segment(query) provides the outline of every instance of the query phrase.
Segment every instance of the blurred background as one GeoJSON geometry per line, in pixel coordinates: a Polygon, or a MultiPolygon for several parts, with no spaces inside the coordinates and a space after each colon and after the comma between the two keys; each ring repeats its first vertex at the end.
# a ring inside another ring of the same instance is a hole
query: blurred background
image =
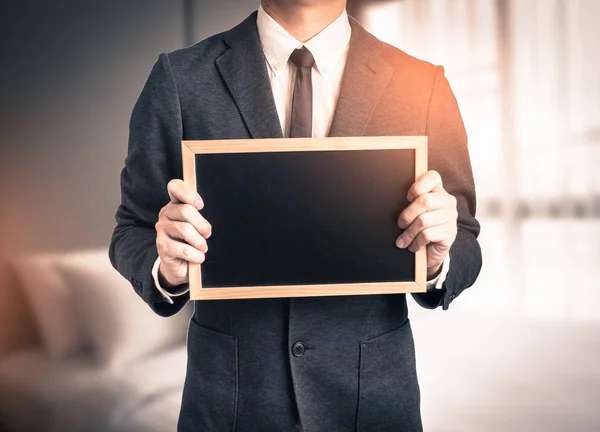
{"type": "MultiPolygon", "coordinates": [[[[600,431],[600,274],[600,34],[600,2],[596,0],[351,0],[347,10],[378,37],[418,57],[444,66],[464,117],[477,190],[484,265],[479,281],[446,310],[424,311],[411,302],[425,431],[600,431]]],[[[108,262],[107,250],[114,225],[114,213],[120,201],[119,177],[127,150],[128,122],[134,104],[158,54],[186,46],[235,25],[258,7],[258,0],[56,0],[51,2],[3,0],[0,5],[0,290],[0,431],[175,431],[185,367],[185,339],[189,307],[173,318],[158,319],[137,299],[127,281],[119,277],[108,262]]]]}

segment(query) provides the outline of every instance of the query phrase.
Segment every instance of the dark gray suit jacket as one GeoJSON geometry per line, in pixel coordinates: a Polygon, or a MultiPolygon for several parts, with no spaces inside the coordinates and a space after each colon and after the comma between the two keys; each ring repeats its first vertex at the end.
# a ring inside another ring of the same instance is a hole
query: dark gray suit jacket
{"type": "MultiPolygon", "coordinates": [[[[421,430],[420,397],[416,373],[414,348],[405,295],[357,296],[285,299],[232,300],[197,302],[188,335],[188,367],[179,422],[179,431],[287,432],[293,430],[298,415],[305,432],[393,432],[421,430]],[[304,350],[291,350],[296,342],[303,343],[304,350]]],[[[189,295],[178,297],[173,305],[165,301],[155,287],[150,270],[157,256],[155,227],[160,209],[169,202],[166,186],[169,180],[182,177],[180,140],[197,140],[282,137],[256,25],[256,12],[239,25],[190,47],[160,55],[132,112],[128,155],[121,175],[122,195],[109,252],[111,262],[158,315],[168,316],[178,312],[189,299],[189,295]]],[[[414,296],[423,307],[447,307],[463,290],[473,284],[481,268],[481,254],[477,239],[479,225],[475,218],[475,193],[463,122],[442,68],[416,59],[376,39],[351,18],[352,34],[347,62],[330,136],[429,135],[429,168],[440,172],[446,189],[458,199],[459,233],[450,251],[451,265],[443,290],[414,296]]]]}

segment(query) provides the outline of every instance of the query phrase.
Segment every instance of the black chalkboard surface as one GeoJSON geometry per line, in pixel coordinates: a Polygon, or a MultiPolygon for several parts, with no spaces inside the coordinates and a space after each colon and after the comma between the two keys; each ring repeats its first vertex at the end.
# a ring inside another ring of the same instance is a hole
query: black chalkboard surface
{"type": "Polygon", "coordinates": [[[424,250],[416,253],[395,247],[395,241],[401,232],[397,224],[398,215],[408,204],[406,194],[419,172],[427,170],[423,166],[424,137],[380,137],[368,138],[287,139],[184,142],[184,180],[193,185],[204,200],[205,207],[200,211],[213,227],[205,262],[197,270],[190,265],[191,298],[243,298],[357,294],[424,291],[424,250]],[[192,273],[198,271],[198,282],[193,281],[192,273]]]}

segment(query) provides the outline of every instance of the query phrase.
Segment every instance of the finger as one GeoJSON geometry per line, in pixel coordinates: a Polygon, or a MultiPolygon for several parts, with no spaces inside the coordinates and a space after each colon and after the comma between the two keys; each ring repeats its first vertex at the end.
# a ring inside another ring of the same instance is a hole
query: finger
{"type": "Polygon", "coordinates": [[[407,199],[412,202],[415,198],[419,196],[430,192],[437,191],[443,189],[443,185],[442,180],[440,175],[437,171],[431,170],[422,174],[414,183],[409,190],[407,194],[407,199]]]}
{"type": "Polygon", "coordinates": [[[165,233],[164,233],[158,238],[157,236],[157,246],[159,249],[160,256],[166,260],[177,260],[177,259],[197,264],[202,264],[205,259],[205,254],[201,251],[186,243],[172,238],[165,233]]]}
{"type": "Polygon", "coordinates": [[[165,233],[175,240],[180,240],[192,246],[196,249],[205,253],[208,251],[208,246],[205,238],[201,236],[191,224],[187,222],[182,222],[176,221],[165,225],[165,233]]]}
{"type": "Polygon", "coordinates": [[[176,203],[180,203],[189,204],[200,210],[204,205],[203,201],[199,194],[191,189],[183,180],[179,179],[172,179],[167,185],[167,189],[171,202],[176,203]]]}
{"type": "Polygon", "coordinates": [[[191,224],[199,234],[206,238],[210,237],[212,231],[212,227],[208,221],[202,216],[196,208],[188,204],[172,204],[166,207],[164,214],[165,217],[172,221],[186,222],[191,224]]]}
{"type": "Polygon", "coordinates": [[[398,227],[405,229],[420,215],[428,211],[432,211],[442,209],[445,204],[445,196],[439,192],[431,192],[419,196],[407,207],[403,210],[398,219],[398,227]]]}
{"type": "Polygon", "coordinates": [[[396,242],[397,247],[402,248],[407,248],[423,230],[433,227],[446,224],[450,221],[450,216],[447,211],[439,210],[426,212],[419,215],[398,238],[396,242]]]}
{"type": "Polygon", "coordinates": [[[440,225],[424,229],[419,234],[413,241],[410,245],[408,249],[412,252],[416,252],[425,246],[431,243],[443,243],[452,236],[452,231],[448,225],[449,224],[440,225]]]}

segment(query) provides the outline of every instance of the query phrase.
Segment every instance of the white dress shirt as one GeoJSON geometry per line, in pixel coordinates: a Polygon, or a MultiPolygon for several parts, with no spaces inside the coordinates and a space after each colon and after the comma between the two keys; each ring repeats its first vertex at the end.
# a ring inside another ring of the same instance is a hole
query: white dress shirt
{"type": "MultiPolygon", "coordinates": [[[[351,29],[346,10],[334,21],[310,40],[304,43],[298,41],[270,16],[264,10],[261,5],[258,10],[257,26],[267,65],[268,74],[284,138],[289,136],[293,91],[297,69],[288,59],[294,50],[305,46],[313,55],[315,62],[312,70],[313,104],[312,138],[320,138],[328,136],[341,86],[342,76],[346,62],[351,34],[351,29]]],[[[152,271],[156,287],[169,302],[173,303],[172,297],[185,294],[189,289],[188,287],[174,293],[167,291],[160,286],[158,279],[158,269],[160,258],[156,259],[152,271]]],[[[443,264],[442,271],[437,277],[428,282],[428,287],[440,288],[445,280],[449,265],[449,255],[443,264]]]]}

